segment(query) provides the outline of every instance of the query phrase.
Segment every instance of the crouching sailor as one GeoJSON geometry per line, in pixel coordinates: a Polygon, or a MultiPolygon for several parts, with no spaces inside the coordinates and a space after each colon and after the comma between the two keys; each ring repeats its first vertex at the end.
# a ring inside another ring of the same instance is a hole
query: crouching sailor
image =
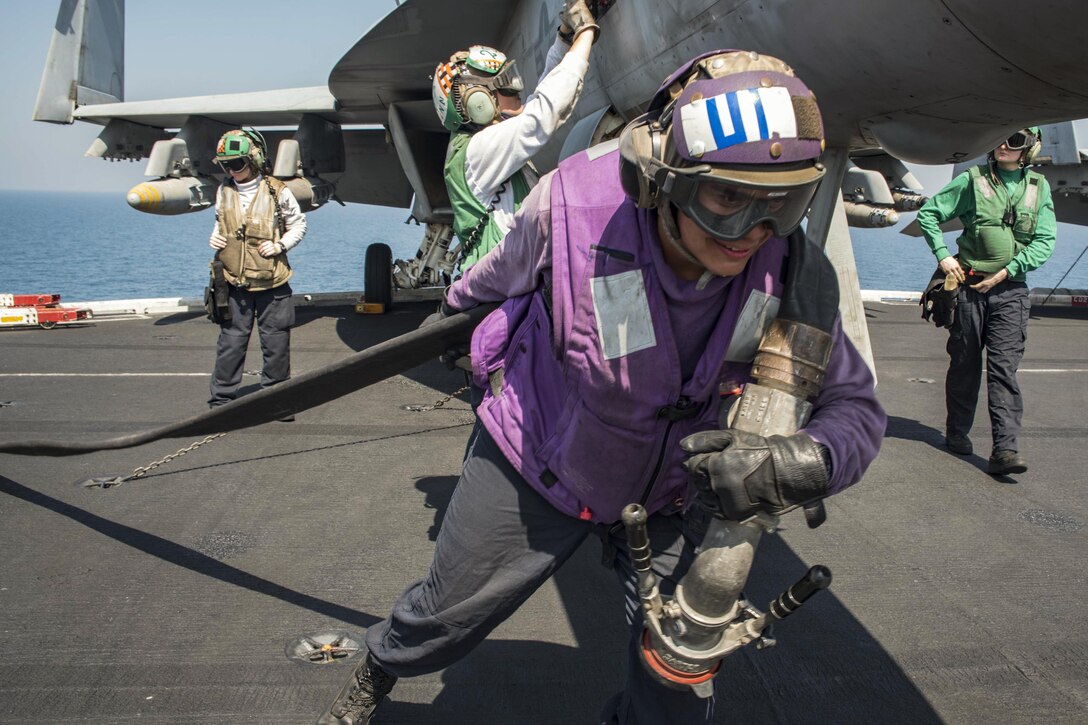
{"type": "MultiPolygon", "coordinates": [[[[714,700],[661,684],[641,665],[638,650],[643,623],[620,511],[631,501],[645,506],[654,568],[665,592],[684,575],[706,528],[705,509],[690,506],[694,490],[684,469],[683,439],[717,427],[722,391],[749,382],[757,345],[785,293],[786,273],[795,259],[826,258],[797,231],[822,175],[823,124],[813,95],[782,61],[753,53],[719,50],[693,59],[668,79],[651,101],[649,112],[625,127],[618,146],[592,148],[565,161],[527,196],[508,237],[448,289],[443,308],[449,311],[505,300],[474,332],[471,347],[474,380],[485,392],[467,459],[439,533],[431,569],[400,596],[388,618],[366,632],[367,656],[319,722],[366,724],[398,679],[435,672],[463,658],[551,577],[591,534],[604,539],[623,593],[631,635],[625,688],[603,705],[600,723],[689,724],[712,722],[714,700]],[[807,244],[816,254],[792,255],[807,244]]],[[[717,487],[731,487],[750,509],[776,511],[856,484],[878,451],[886,417],[875,397],[871,373],[832,312],[830,364],[807,425],[788,440],[760,439],[772,452],[771,474],[711,482],[717,487]]],[[[698,455],[734,456],[725,446],[698,455]]],[[[752,455],[748,444],[736,456],[752,455]]]]}

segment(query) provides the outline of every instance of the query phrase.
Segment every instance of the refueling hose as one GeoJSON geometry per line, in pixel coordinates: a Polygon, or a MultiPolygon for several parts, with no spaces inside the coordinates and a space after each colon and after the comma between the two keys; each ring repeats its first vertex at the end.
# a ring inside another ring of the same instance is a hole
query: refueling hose
{"type": "Polygon", "coordinates": [[[201,436],[246,428],[274,421],[318,406],[393,376],[436,358],[450,348],[469,340],[472,331],[499,303],[490,303],[451,315],[437,322],[385,341],[324,367],[301,374],[286,381],[181,421],[163,426],[107,439],[76,441],[57,439],[17,439],[0,441],[0,452],[22,455],[59,456],[77,455],[100,450],[127,448],[166,438],[201,436]]]}

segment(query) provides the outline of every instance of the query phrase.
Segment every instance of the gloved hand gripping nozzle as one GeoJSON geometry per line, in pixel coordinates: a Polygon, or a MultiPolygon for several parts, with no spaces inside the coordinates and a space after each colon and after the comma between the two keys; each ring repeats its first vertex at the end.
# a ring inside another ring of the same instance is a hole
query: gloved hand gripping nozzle
{"type": "Polygon", "coordinates": [[[638,503],[627,506],[622,512],[646,624],[642,641],[643,663],[656,678],[670,686],[690,689],[703,698],[713,694],[713,678],[725,656],[752,641],[760,648],[773,645],[768,626],[792,613],[808,598],[831,583],[830,570],[817,565],[761,613],[744,600],[742,593],[761,534],[777,529],[778,515],[803,504],[813,511],[809,525],[822,523],[822,495],[826,494],[828,475],[825,456],[812,454],[810,449],[823,448],[798,431],[804,425],[823,383],[832,348],[829,332],[797,321],[775,319],[765,334],[752,367],[755,382],[748,384],[722,424],[736,434],[723,436],[725,448],[713,453],[702,447],[688,471],[707,478],[699,484],[711,506],[718,505],[698,554],[670,600],[659,593],[646,531],[646,512],[638,503]],[[768,443],[764,452],[755,442],[772,437],[792,443],[768,443]],[[741,463],[722,460],[703,466],[711,456],[738,457],[741,463]],[[727,474],[723,480],[715,479],[715,472],[727,474]],[[744,442],[730,451],[734,439],[744,442]],[[744,519],[731,521],[726,514],[744,519]]]}

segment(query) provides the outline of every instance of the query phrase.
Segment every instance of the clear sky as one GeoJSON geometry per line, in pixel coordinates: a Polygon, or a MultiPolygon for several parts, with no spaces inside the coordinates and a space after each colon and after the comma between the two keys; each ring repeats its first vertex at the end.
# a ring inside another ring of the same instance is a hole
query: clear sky
{"type": "MultiPolygon", "coordinates": [[[[188,0],[184,3],[170,3],[159,0],[138,0],[126,2],[125,101],[323,85],[336,61],[375,23],[397,6],[395,0],[314,0],[305,3],[283,0],[240,2],[236,0],[188,0]],[[267,39],[275,61],[245,55],[261,46],[260,39],[267,39]]],[[[0,92],[0,155],[8,172],[0,177],[0,189],[76,191],[115,191],[120,195],[142,180],[145,161],[112,163],[83,156],[102,127],[81,122],[71,126],[32,122],[31,117],[60,0],[0,0],[0,92]]]]}

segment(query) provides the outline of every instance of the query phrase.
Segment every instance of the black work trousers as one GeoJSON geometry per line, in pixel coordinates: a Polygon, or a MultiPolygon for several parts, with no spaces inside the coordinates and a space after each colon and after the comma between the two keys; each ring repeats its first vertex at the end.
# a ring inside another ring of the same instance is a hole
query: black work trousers
{"type": "Polygon", "coordinates": [[[1018,441],[1023,411],[1023,401],[1016,374],[1025,351],[1027,326],[1030,310],[1030,297],[1025,283],[1006,280],[983,294],[964,284],[959,288],[954,322],[951,328],[947,345],[950,363],[945,383],[947,415],[945,433],[967,435],[972,427],[980,388],[984,350],[985,356],[988,404],[994,451],[1019,451],[1018,441]]]}
{"type": "MultiPolygon", "coordinates": [[[[610,725],[695,725],[712,722],[713,699],[700,699],[689,690],[672,690],[654,680],[639,660],[639,642],[643,626],[635,576],[627,551],[623,526],[610,528],[573,518],[559,511],[530,487],[505,458],[491,436],[477,420],[468,457],[439,532],[429,574],[406,588],[386,620],[368,629],[365,641],[374,659],[385,670],[402,678],[439,671],[464,657],[550,578],[591,533],[606,539],[616,548],[614,567],[624,593],[626,620],[631,629],[625,690],[605,704],[600,722],[610,725]]],[[[654,514],[648,524],[655,571],[661,579],[662,592],[670,593],[693,559],[695,547],[705,532],[705,521],[697,517],[654,514]]],[[[621,617],[619,612],[598,615],[621,617]]]]}
{"type": "Polygon", "coordinates": [[[211,382],[211,397],[208,405],[215,406],[229,402],[235,398],[243,376],[243,369],[249,340],[255,320],[257,324],[263,359],[261,388],[290,379],[290,330],[296,320],[290,284],[286,283],[275,288],[256,292],[229,285],[230,322],[220,324],[216,360],[211,382]]]}

